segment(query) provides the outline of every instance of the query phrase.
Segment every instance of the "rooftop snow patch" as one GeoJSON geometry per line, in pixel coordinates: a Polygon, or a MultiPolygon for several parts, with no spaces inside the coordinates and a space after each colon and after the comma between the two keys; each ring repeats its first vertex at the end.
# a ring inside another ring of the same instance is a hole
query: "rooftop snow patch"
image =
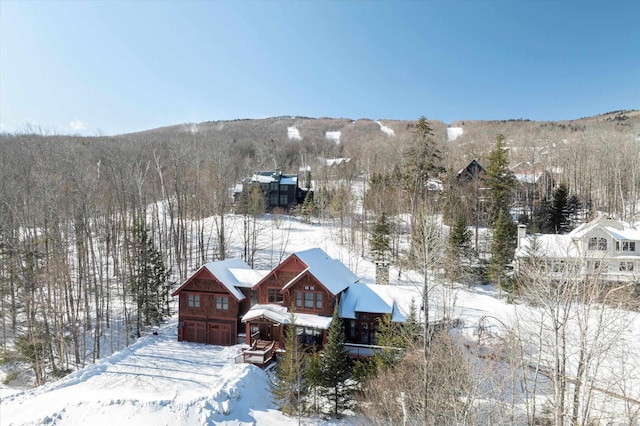
{"type": "Polygon", "coordinates": [[[380,126],[380,130],[386,134],[387,134],[388,137],[395,137],[395,133],[394,130],[387,126],[383,125],[380,121],[376,121],[376,123],[380,126]]]}
{"type": "Polygon", "coordinates": [[[325,138],[329,140],[333,141],[337,144],[340,144],[341,131],[327,131],[325,134],[325,138]]]}
{"type": "Polygon", "coordinates": [[[302,140],[302,138],[300,135],[299,131],[296,126],[289,126],[291,127],[287,127],[287,135],[289,140],[302,140]]]}
{"type": "MultiPolygon", "coordinates": [[[[274,305],[269,304],[263,305],[257,304],[252,307],[242,318],[243,323],[261,318],[265,318],[280,324],[291,324],[291,315],[284,306],[274,305]]],[[[319,329],[328,329],[331,323],[332,317],[328,317],[310,314],[295,313],[294,318],[295,324],[299,326],[308,327],[319,329]]]]}
{"type": "Polygon", "coordinates": [[[447,128],[447,140],[450,141],[455,141],[459,136],[463,135],[464,131],[463,128],[459,127],[451,127],[447,128]]]}

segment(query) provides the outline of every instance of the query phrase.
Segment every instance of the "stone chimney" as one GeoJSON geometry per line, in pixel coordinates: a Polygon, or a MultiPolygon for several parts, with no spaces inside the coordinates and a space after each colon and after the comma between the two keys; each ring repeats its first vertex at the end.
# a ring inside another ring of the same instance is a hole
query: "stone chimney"
{"type": "Polygon", "coordinates": [[[517,229],[517,248],[520,249],[522,244],[522,242],[526,237],[526,225],[524,224],[518,224],[517,229]]]}
{"type": "Polygon", "coordinates": [[[389,263],[387,262],[381,261],[376,263],[376,270],[375,274],[376,280],[376,284],[383,285],[389,285],[389,263]]]}

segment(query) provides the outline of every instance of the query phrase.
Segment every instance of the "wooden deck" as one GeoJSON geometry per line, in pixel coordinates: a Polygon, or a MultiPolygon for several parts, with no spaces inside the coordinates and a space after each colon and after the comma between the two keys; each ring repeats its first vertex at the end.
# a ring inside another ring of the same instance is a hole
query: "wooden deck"
{"type": "Polygon", "coordinates": [[[278,342],[274,341],[260,340],[256,340],[251,347],[245,350],[236,358],[236,363],[240,362],[249,363],[263,368],[270,364],[274,360],[275,352],[279,347],[278,342]]]}

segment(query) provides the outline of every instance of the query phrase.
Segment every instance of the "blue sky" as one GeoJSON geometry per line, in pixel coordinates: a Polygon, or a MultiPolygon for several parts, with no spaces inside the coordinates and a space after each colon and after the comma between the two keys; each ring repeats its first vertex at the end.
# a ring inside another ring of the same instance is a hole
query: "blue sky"
{"type": "Polygon", "coordinates": [[[504,119],[561,120],[578,118],[620,109],[640,109],[640,1],[335,1],[56,1],[0,0],[0,130],[14,132],[33,126],[48,132],[90,135],[122,133],[187,122],[293,115],[299,116],[413,120],[421,116],[450,123],[462,119],[504,119]]]}

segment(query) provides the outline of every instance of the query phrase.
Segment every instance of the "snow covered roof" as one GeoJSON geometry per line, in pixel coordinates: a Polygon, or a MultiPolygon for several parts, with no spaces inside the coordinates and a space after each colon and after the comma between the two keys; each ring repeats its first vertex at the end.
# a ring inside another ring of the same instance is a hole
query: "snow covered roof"
{"type": "Polygon", "coordinates": [[[363,312],[385,314],[391,314],[393,310],[393,306],[385,302],[376,292],[371,289],[369,285],[363,284],[352,284],[347,290],[341,298],[340,307],[340,318],[356,319],[356,312],[363,312]]]}
{"type": "Polygon", "coordinates": [[[322,285],[334,295],[338,294],[344,290],[351,284],[358,282],[359,278],[338,260],[332,258],[320,248],[313,248],[307,250],[294,253],[307,267],[308,272],[312,274],[322,285]]]}
{"type": "MultiPolygon", "coordinates": [[[[247,322],[262,318],[281,324],[291,324],[291,317],[286,307],[277,305],[268,304],[264,305],[256,304],[241,318],[242,322],[247,322]]],[[[332,321],[332,317],[328,317],[310,314],[295,313],[294,318],[295,325],[320,329],[328,329],[332,321]]]]}
{"type": "Polygon", "coordinates": [[[530,235],[521,241],[521,246],[516,251],[515,256],[516,258],[529,256],[532,244],[535,238],[539,251],[539,255],[551,258],[572,258],[579,257],[579,251],[570,234],[561,235],[553,234],[537,234],[535,235],[530,235]]]}
{"type": "Polygon", "coordinates": [[[172,295],[178,294],[182,289],[186,285],[197,275],[203,270],[207,271],[221,283],[225,288],[231,294],[239,301],[243,300],[247,297],[237,288],[250,288],[267,274],[269,271],[254,270],[241,259],[229,259],[220,261],[206,263],[189,277],[172,295]]]}
{"type": "MultiPolygon", "coordinates": [[[[587,223],[581,225],[566,235],[546,234],[537,234],[535,238],[539,247],[539,254],[551,258],[575,258],[581,256],[578,243],[576,242],[598,230],[602,230],[618,241],[640,241],[640,229],[630,224],[603,215],[587,223]]],[[[526,257],[529,253],[534,236],[528,236],[521,241],[520,248],[515,252],[515,257],[526,257]]]]}
{"type": "Polygon", "coordinates": [[[532,184],[537,183],[537,182],[543,174],[543,172],[538,171],[540,172],[534,172],[514,173],[514,175],[515,179],[520,182],[528,184],[532,184]]]}
{"type": "Polygon", "coordinates": [[[390,314],[392,322],[406,322],[406,316],[409,312],[412,298],[416,303],[416,298],[420,298],[420,294],[417,294],[415,287],[411,287],[392,285],[362,284],[357,283],[350,286],[343,296],[340,303],[340,318],[355,319],[358,312],[363,312],[385,314],[390,314]]]}
{"type": "Polygon", "coordinates": [[[229,270],[232,275],[236,278],[237,282],[236,287],[251,288],[258,282],[266,276],[270,271],[268,270],[258,270],[242,268],[230,268],[229,270]]]}
{"type": "Polygon", "coordinates": [[[235,287],[244,287],[243,283],[232,273],[231,269],[238,270],[242,269],[249,270],[251,269],[245,262],[240,259],[229,259],[227,260],[206,263],[204,266],[237,300],[245,300],[245,295],[235,287]]]}
{"type": "Polygon", "coordinates": [[[640,229],[628,223],[620,221],[606,215],[602,215],[587,223],[581,225],[572,231],[570,235],[575,238],[581,238],[595,229],[598,228],[602,229],[613,237],[619,240],[640,240],[640,229]]]}
{"type": "Polygon", "coordinates": [[[281,177],[280,184],[293,185],[297,184],[298,177],[296,176],[298,175],[284,175],[281,177]]]}

